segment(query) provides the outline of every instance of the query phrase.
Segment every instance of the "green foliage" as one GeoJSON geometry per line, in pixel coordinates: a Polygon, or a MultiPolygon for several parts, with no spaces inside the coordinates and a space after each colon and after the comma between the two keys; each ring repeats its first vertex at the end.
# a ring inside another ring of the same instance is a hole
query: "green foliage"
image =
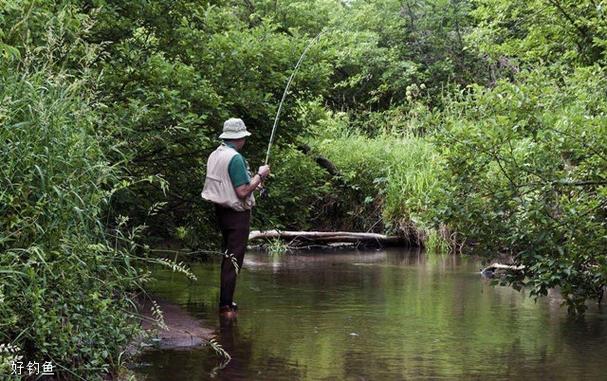
{"type": "Polygon", "coordinates": [[[266,246],[266,249],[269,255],[281,255],[287,253],[289,249],[288,245],[283,241],[279,238],[276,238],[269,241],[266,246]]]}
{"type": "Polygon", "coordinates": [[[349,214],[353,220],[352,224],[361,230],[368,230],[385,225],[389,229],[409,237],[414,241],[418,240],[418,230],[430,225],[428,208],[433,195],[440,189],[439,178],[441,160],[431,144],[423,139],[414,137],[407,133],[400,135],[386,133],[371,139],[361,134],[348,132],[347,125],[342,122],[332,126],[323,124],[323,137],[312,142],[315,149],[324,154],[337,166],[341,173],[341,179],[350,186],[356,197],[349,214]]]}
{"type": "Polygon", "coordinates": [[[584,311],[586,298],[599,297],[606,282],[607,192],[607,122],[606,118],[607,104],[602,96],[607,89],[604,69],[598,67],[580,68],[561,81],[552,80],[541,70],[522,74],[518,83],[500,82],[492,89],[476,87],[454,104],[445,118],[445,130],[435,136],[447,165],[448,186],[440,200],[445,206],[441,218],[453,229],[464,234],[465,238],[480,252],[490,255],[505,251],[511,253],[515,262],[526,266],[523,279],[508,279],[516,286],[528,286],[532,295],[545,295],[549,288],[560,286],[570,308],[575,312],[584,311]]]}
{"type": "Polygon", "coordinates": [[[20,346],[25,361],[51,361],[57,366],[87,377],[98,377],[111,370],[136,327],[133,320],[124,318],[133,309],[127,293],[140,280],[142,273],[130,264],[128,252],[106,240],[101,212],[107,205],[115,178],[114,171],[104,156],[94,130],[97,116],[94,106],[87,100],[89,83],[71,78],[65,73],[33,68],[26,65],[18,71],[4,69],[1,75],[0,110],[2,150],[0,209],[0,270],[3,274],[0,289],[3,301],[0,307],[0,342],[20,346]]]}
{"type": "Polygon", "coordinates": [[[336,50],[334,88],[329,95],[332,109],[351,112],[353,125],[372,134],[377,131],[373,127],[381,127],[373,119],[381,118],[393,109],[403,109],[405,113],[415,106],[415,97],[424,96],[430,104],[441,100],[438,96],[447,87],[464,85],[479,80],[480,67],[473,50],[465,48],[463,37],[470,28],[472,20],[468,14],[470,4],[466,1],[445,1],[409,0],[405,1],[353,1],[348,9],[339,13],[331,23],[335,32],[329,37],[336,50]],[[411,88],[424,84],[422,91],[412,94],[411,88]]]}
{"type": "Polygon", "coordinates": [[[428,230],[424,242],[425,247],[429,253],[446,254],[454,250],[450,246],[450,242],[451,238],[444,236],[448,233],[444,228],[444,226],[437,228],[435,227],[428,230]]]}
{"type": "Polygon", "coordinates": [[[470,44],[478,46],[481,51],[489,56],[493,78],[499,78],[504,74],[515,73],[520,70],[519,66],[525,67],[530,64],[547,66],[554,63],[566,63],[567,65],[592,64],[604,59],[605,49],[607,41],[607,25],[605,21],[604,3],[591,0],[515,0],[476,0],[477,6],[472,15],[477,19],[478,27],[468,36],[470,44]]]}
{"type": "Polygon", "coordinates": [[[268,199],[258,197],[254,217],[256,226],[269,229],[273,228],[289,230],[304,229],[314,226],[318,219],[317,211],[321,206],[325,197],[331,190],[327,174],[315,163],[313,159],[293,147],[286,147],[275,151],[275,158],[271,165],[275,169],[271,177],[265,184],[268,188],[268,199]]]}
{"type": "Polygon", "coordinates": [[[112,197],[130,182],[120,178],[117,168],[124,162],[110,163],[106,152],[117,152],[120,145],[108,139],[100,126],[105,122],[100,116],[104,105],[97,101],[98,76],[90,66],[99,52],[98,46],[86,43],[82,38],[89,30],[92,20],[69,4],[60,5],[38,2],[9,2],[2,12],[0,29],[10,31],[2,36],[4,42],[16,47],[5,51],[18,51],[11,60],[0,61],[0,151],[4,160],[0,163],[0,301],[0,372],[10,371],[10,359],[20,358],[24,363],[52,361],[59,377],[101,379],[121,366],[124,350],[131,338],[139,329],[133,295],[149,278],[148,273],[141,265],[148,258],[136,255],[137,247],[134,241],[142,229],[126,230],[126,216],[114,223],[108,208],[112,197]]]}

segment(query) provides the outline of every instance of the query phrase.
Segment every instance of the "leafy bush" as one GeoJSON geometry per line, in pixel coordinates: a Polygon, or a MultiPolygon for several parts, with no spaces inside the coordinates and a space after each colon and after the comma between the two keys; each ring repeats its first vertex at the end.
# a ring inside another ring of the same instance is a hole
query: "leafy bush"
{"type": "Polygon", "coordinates": [[[444,130],[435,137],[446,163],[446,179],[448,186],[438,202],[445,206],[439,217],[459,233],[481,253],[491,257],[501,252],[511,253],[514,262],[526,266],[522,275],[507,280],[516,286],[528,286],[532,295],[545,295],[549,288],[559,286],[572,312],[583,312],[587,298],[600,298],[607,281],[607,131],[607,103],[604,96],[607,86],[604,69],[594,66],[579,69],[562,80],[552,79],[542,70],[524,73],[518,83],[500,82],[492,89],[475,87],[446,113],[444,130]]]}
{"type": "MultiPolygon", "coordinates": [[[[120,187],[116,168],[110,164],[104,152],[107,137],[98,133],[100,104],[94,102],[97,76],[93,76],[89,66],[95,47],[83,43],[76,30],[86,30],[86,18],[68,6],[57,11],[50,4],[51,10],[40,7],[23,14],[22,24],[27,27],[28,17],[33,17],[32,27],[48,28],[45,33],[37,29],[31,35],[15,25],[11,41],[21,48],[11,59],[0,61],[0,152],[3,159],[0,163],[0,308],[0,344],[12,351],[11,358],[20,357],[22,361],[52,362],[61,376],[100,379],[120,365],[122,352],[133,334],[138,331],[130,292],[146,280],[146,271],[134,267],[132,240],[117,226],[110,231],[106,213],[112,193],[120,187]],[[29,38],[37,38],[35,48],[29,38]]],[[[10,374],[10,363],[3,354],[0,373],[10,374]]],[[[10,17],[1,20],[10,22],[10,17]]]]}
{"type": "Polygon", "coordinates": [[[267,181],[268,194],[269,198],[265,199],[258,197],[257,202],[258,206],[255,210],[253,223],[255,227],[270,229],[274,228],[281,229],[301,230],[314,226],[320,217],[319,210],[322,206],[322,202],[330,190],[330,184],[327,173],[318,166],[311,157],[306,155],[294,147],[286,147],[277,150],[273,153],[274,157],[271,163],[273,170],[273,176],[267,181]]]}
{"type": "Polygon", "coordinates": [[[541,0],[481,0],[476,2],[476,6],[471,15],[476,21],[476,26],[466,38],[469,46],[477,46],[490,66],[493,79],[514,74],[522,68],[526,69],[530,65],[538,65],[548,69],[553,64],[558,64],[554,67],[556,74],[560,70],[581,65],[588,65],[604,61],[607,38],[607,28],[604,21],[604,10],[602,5],[593,0],[582,0],[572,1],[554,0],[547,3],[541,0]]]}
{"type": "Polygon", "coordinates": [[[115,179],[113,170],[103,155],[95,132],[96,112],[87,99],[88,83],[70,78],[63,73],[55,74],[49,71],[25,67],[21,72],[3,69],[0,111],[2,148],[0,210],[0,270],[3,274],[0,286],[0,342],[13,344],[21,348],[25,361],[52,361],[57,366],[78,374],[98,377],[118,364],[120,353],[136,328],[133,321],[125,318],[125,312],[132,311],[132,304],[126,292],[140,280],[141,272],[131,266],[127,252],[106,239],[102,211],[107,205],[115,179]]]}

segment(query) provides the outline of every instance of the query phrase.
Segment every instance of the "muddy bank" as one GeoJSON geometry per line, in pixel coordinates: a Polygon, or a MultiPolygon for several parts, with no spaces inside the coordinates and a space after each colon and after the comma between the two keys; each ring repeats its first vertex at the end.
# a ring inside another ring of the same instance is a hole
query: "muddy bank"
{"type": "Polygon", "coordinates": [[[203,345],[215,336],[213,330],[202,326],[200,321],[193,317],[179,306],[159,298],[153,297],[162,314],[164,322],[164,326],[156,324],[157,317],[153,312],[157,309],[149,298],[140,301],[141,311],[142,316],[141,325],[146,333],[145,338],[141,342],[143,347],[150,346],[158,347],[163,349],[180,348],[191,348],[203,345]]]}

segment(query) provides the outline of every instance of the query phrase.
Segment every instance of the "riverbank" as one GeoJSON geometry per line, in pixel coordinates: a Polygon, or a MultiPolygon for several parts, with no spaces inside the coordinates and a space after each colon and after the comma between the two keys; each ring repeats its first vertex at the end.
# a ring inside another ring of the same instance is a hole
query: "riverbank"
{"type": "Polygon", "coordinates": [[[202,325],[200,321],[184,310],[178,305],[163,299],[152,296],[153,299],[148,299],[141,301],[141,327],[146,333],[145,340],[140,342],[139,346],[165,349],[192,348],[202,346],[214,337],[215,335],[213,330],[202,325]]]}

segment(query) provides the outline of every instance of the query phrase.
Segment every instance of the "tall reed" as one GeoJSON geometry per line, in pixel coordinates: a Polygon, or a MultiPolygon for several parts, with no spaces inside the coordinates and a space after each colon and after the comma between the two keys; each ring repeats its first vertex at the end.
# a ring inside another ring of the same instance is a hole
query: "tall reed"
{"type": "Polygon", "coordinates": [[[432,193],[440,190],[440,176],[441,164],[440,157],[431,143],[424,139],[408,134],[383,133],[375,137],[369,137],[356,132],[349,132],[343,128],[339,128],[312,142],[315,149],[334,163],[339,169],[342,176],[348,183],[355,184],[364,201],[376,208],[379,206],[384,224],[387,228],[419,241],[424,239],[426,230],[433,228],[430,208],[432,193]]]}

